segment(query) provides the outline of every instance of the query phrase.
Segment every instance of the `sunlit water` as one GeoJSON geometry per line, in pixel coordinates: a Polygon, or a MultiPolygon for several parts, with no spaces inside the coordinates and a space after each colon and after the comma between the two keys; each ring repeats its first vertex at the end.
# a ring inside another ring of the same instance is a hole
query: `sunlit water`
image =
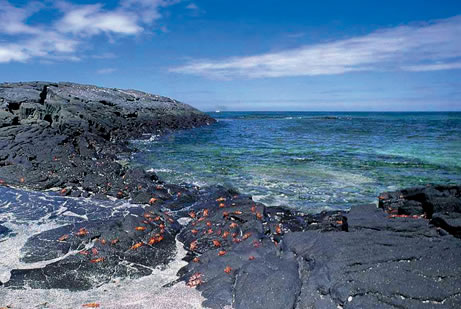
{"type": "Polygon", "coordinates": [[[157,139],[134,142],[140,151],[134,155],[134,161],[146,168],[153,168],[163,180],[174,183],[187,182],[201,185],[214,184],[224,184],[235,187],[268,205],[284,205],[310,211],[317,211],[321,209],[345,209],[355,204],[375,202],[378,194],[383,191],[432,183],[452,184],[461,182],[461,113],[322,113],[300,112],[224,112],[210,114],[219,121],[211,126],[174,133],[157,139]]]}

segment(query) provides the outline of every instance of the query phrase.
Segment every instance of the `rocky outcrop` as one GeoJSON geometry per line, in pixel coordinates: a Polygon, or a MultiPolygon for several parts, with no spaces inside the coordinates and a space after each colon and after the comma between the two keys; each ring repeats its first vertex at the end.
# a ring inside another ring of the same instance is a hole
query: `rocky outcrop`
{"type": "Polygon", "coordinates": [[[0,181],[7,184],[39,190],[59,188],[63,195],[84,196],[99,194],[121,198],[129,196],[145,203],[152,197],[163,198],[163,193],[149,194],[156,191],[151,183],[157,176],[140,171],[130,171],[117,161],[131,152],[126,143],[129,138],[142,138],[170,130],[190,128],[212,123],[216,121],[203,113],[183,103],[164,97],[133,90],[112,89],[68,83],[31,82],[23,83],[0,84],[0,181]]]}
{"type": "Polygon", "coordinates": [[[382,193],[379,197],[379,206],[394,217],[423,217],[429,219],[431,223],[443,229],[456,237],[461,238],[461,188],[458,186],[429,185],[425,187],[410,188],[398,191],[382,193]]]}
{"type": "MultiPolygon", "coordinates": [[[[461,259],[461,242],[442,227],[435,225],[433,221],[420,216],[400,215],[385,212],[374,205],[354,206],[350,212],[326,212],[315,215],[298,214],[282,208],[267,208],[244,196],[220,193],[209,197],[206,202],[196,204],[193,219],[179,234],[189,252],[191,263],[180,272],[184,281],[200,290],[207,299],[204,305],[211,308],[222,308],[227,305],[237,308],[452,308],[461,305],[461,259]]],[[[446,209],[452,216],[458,216],[460,212],[442,199],[433,202],[433,207],[446,209]]],[[[452,186],[444,196],[459,201],[459,187],[452,186]]],[[[392,203],[383,197],[392,195],[381,194],[381,203],[392,203]]],[[[423,191],[427,188],[418,188],[411,191],[423,191]]]]}

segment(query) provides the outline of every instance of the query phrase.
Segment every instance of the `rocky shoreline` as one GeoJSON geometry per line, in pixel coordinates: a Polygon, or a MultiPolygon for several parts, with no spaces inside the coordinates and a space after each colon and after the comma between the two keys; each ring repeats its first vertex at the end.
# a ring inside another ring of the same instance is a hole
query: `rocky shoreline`
{"type": "Polygon", "coordinates": [[[0,289],[34,288],[84,290],[110,282],[114,277],[137,278],[151,274],[154,267],[168,266],[174,256],[177,238],[185,245],[187,265],[179,271],[179,281],[199,290],[205,298],[203,305],[212,308],[367,308],[453,308],[461,305],[461,186],[430,186],[383,193],[379,198],[379,205],[354,206],[349,212],[334,211],[311,215],[280,207],[269,207],[253,201],[251,197],[222,187],[201,188],[162,183],[154,173],[130,167],[122,161],[133,151],[126,142],[130,139],[211,124],[216,120],[190,107],[171,99],[131,90],[110,89],[67,83],[32,82],[28,83],[0,84],[0,185],[37,190],[55,190],[57,196],[69,196],[79,198],[126,200],[139,206],[103,215],[92,213],[90,209],[73,211],[86,218],[30,237],[22,249],[24,263],[50,262],[39,268],[14,269],[0,289]]]}

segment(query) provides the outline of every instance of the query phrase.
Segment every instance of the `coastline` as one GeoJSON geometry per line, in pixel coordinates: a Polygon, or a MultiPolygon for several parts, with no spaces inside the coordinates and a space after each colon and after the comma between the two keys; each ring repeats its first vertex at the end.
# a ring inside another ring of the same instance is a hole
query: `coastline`
{"type": "Polygon", "coordinates": [[[1,113],[2,163],[0,174],[1,184],[38,190],[58,187],[61,196],[102,199],[108,196],[140,205],[123,213],[92,217],[49,230],[28,241],[25,250],[32,254],[31,261],[63,258],[42,268],[12,270],[12,277],[1,288],[67,288],[71,290],[87,290],[110,281],[115,268],[118,275],[139,279],[152,273],[147,269],[170,264],[176,251],[176,237],[182,242],[188,252],[185,259],[189,263],[179,271],[180,281],[197,288],[205,299],[203,304],[213,309],[231,305],[237,308],[276,308],[339,307],[350,308],[384,306],[418,307],[423,306],[452,307],[461,303],[460,268],[460,187],[436,186],[381,194],[379,209],[374,205],[355,206],[350,212],[334,211],[311,215],[281,207],[267,207],[245,195],[222,187],[202,188],[165,184],[152,172],[128,168],[116,162],[119,157],[131,153],[126,143],[127,139],[141,137],[143,133],[161,133],[167,130],[184,129],[212,123],[213,119],[174,100],[133,91],[123,91],[71,84],[26,83],[2,85],[0,106],[6,110],[1,113]],[[122,260],[138,266],[132,268],[119,265],[122,260]],[[424,289],[432,284],[438,287],[428,292],[424,289]],[[148,109],[157,102],[162,103],[160,108],[148,109]],[[183,226],[179,222],[186,217],[191,217],[183,226]],[[67,251],[77,252],[62,258],[67,251]],[[403,280],[398,276],[403,273],[407,274],[403,280]]]}

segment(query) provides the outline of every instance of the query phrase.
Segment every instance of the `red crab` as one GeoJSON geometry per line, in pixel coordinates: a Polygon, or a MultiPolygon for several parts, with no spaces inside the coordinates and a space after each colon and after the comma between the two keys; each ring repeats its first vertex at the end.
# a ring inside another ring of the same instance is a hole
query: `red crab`
{"type": "Polygon", "coordinates": [[[129,249],[134,250],[135,250],[142,246],[144,244],[141,242],[139,242],[135,244],[129,249]]]}
{"type": "Polygon", "coordinates": [[[202,282],[203,284],[202,278],[202,274],[200,273],[194,273],[189,279],[186,285],[190,287],[194,287],[200,285],[202,282]]]}

